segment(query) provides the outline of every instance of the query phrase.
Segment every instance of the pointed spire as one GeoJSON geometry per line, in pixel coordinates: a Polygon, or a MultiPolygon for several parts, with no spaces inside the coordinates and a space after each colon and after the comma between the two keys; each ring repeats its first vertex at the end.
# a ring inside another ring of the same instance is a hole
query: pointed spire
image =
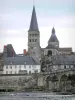
{"type": "Polygon", "coordinates": [[[55,34],[55,28],[53,26],[52,30],[52,34],[55,34]]]}
{"type": "Polygon", "coordinates": [[[36,14],[35,7],[33,4],[33,8],[31,20],[29,31],[39,31],[38,26],[36,14]]]}

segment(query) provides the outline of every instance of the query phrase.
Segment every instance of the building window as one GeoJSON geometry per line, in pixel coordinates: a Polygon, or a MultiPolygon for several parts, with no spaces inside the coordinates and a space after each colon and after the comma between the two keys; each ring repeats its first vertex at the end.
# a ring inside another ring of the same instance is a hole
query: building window
{"type": "Polygon", "coordinates": [[[26,69],[26,65],[24,65],[25,70],[26,69]]]}
{"type": "Polygon", "coordinates": [[[29,74],[31,74],[31,71],[29,71],[29,74]]]}
{"type": "Polygon", "coordinates": [[[64,69],[66,69],[66,65],[65,64],[64,69]]]}
{"type": "Polygon", "coordinates": [[[6,69],[8,69],[8,65],[6,65],[6,69]]]}
{"type": "Polygon", "coordinates": [[[36,66],[34,65],[31,67],[34,69],[36,69],[36,66]]]}
{"type": "Polygon", "coordinates": [[[30,41],[31,43],[31,38],[30,41]]]}
{"type": "Polygon", "coordinates": [[[10,69],[12,69],[12,65],[10,65],[10,69]]]}
{"type": "Polygon", "coordinates": [[[35,39],[35,42],[37,42],[37,39],[35,39]]]}
{"type": "Polygon", "coordinates": [[[30,36],[31,38],[31,33],[30,36]]]}
{"type": "Polygon", "coordinates": [[[19,65],[19,69],[21,70],[21,65],[19,65]]]}
{"type": "Polygon", "coordinates": [[[29,70],[31,67],[31,65],[29,65],[29,70]]]}

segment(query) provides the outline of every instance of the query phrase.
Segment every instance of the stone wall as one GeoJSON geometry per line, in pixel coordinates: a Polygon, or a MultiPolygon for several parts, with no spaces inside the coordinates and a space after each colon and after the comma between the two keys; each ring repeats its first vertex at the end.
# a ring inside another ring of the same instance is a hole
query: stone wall
{"type": "Polygon", "coordinates": [[[35,75],[12,75],[14,76],[10,75],[11,76],[5,75],[0,75],[0,89],[9,89],[20,90],[24,90],[26,88],[36,87],[37,85],[37,77],[36,79],[35,75]]]}

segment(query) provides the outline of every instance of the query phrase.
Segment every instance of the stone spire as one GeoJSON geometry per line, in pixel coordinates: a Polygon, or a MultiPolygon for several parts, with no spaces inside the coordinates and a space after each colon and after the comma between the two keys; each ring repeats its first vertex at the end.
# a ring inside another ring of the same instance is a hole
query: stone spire
{"type": "Polygon", "coordinates": [[[35,7],[34,5],[33,8],[31,20],[29,31],[39,31],[38,26],[36,14],[35,7]]]}

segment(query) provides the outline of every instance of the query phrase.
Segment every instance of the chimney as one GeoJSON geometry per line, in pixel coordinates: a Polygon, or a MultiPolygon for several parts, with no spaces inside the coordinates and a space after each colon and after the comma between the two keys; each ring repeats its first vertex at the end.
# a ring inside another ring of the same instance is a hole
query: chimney
{"type": "Polygon", "coordinates": [[[8,46],[4,45],[4,49],[3,52],[5,57],[7,57],[7,47],[8,46]]]}
{"type": "Polygon", "coordinates": [[[4,48],[6,48],[6,45],[4,45],[4,48]]]}
{"type": "Polygon", "coordinates": [[[26,49],[24,49],[23,52],[24,55],[26,55],[26,49]]]}
{"type": "Polygon", "coordinates": [[[12,57],[14,57],[14,50],[12,48],[12,57]]]}

